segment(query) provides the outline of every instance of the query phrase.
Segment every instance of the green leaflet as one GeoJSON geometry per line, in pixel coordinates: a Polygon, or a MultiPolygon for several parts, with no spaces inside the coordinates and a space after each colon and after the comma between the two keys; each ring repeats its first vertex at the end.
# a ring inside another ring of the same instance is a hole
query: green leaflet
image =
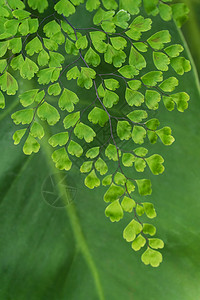
{"type": "Polygon", "coordinates": [[[63,110],[67,110],[68,112],[72,112],[74,109],[74,105],[78,103],[79,101],[79,99],[77,95],[73,92],[65,88],[64,89],[59,99],[59,100],[58,104],[62,111],[63,110]]]}
{"type": "Polygon", "coordinates": [[[12,11],[13,16],[18,19],[21,20],[25,19],[30,16],[30,12],[28,12],[24,10],[17,9],[17,10],[12,11]]]}
{"type": "Polygon", "coordinates": [[[59,133],[54,135],[48,140],[49,144],[53,147],[55,147],[59,145],[60,146],[64,146],[68,141],[69,137],[68,132],[61,132],[63,133],[59,133]]]}
{"type": "Polygon", "coordinates": [[[153,1],[144,0],[144,7],[147,13],[154,16],[158,14],[158,9],[157,7],[159,0],[151,0],[153,1]]]}
{"type": "Polygon", "coordinates": [[[127,181],[125,176],[123,176],[125,175],[119,172],[117,172],[114,177],[114,182],[118,185],[123,185],[121,186],[125,185],[125,184],[127,181]]]}
{"type": "Polygon", "coordinates": [[[147,40],[151,47],[156,50],[162,50],[164,48],[164,44],[167,43],[169,43],[171,40],[171,36],[168,30],[163,30],[158,32],[153,35],[147,40]]]}
{"type": "Polygon", "coordinates": [[[175,140],[173,136],[171,136],[171,128],[169,127],[165,127],[161,129],[156,131],[156,133],[159,137],[165,146],[166,145],[171,145],[174,141],[175,140]]]}
{"type": "Polygon", "coordinates": [[[176,72],[177,74],[182,75],[186,72],[189,72],[191,70],[191,66],[189,60],[187,60],[183,57],[175,57],[170,60],[170,63],[173,68],[176,72]]]}
{"type": "Polygon", "coordinates": [[[107,49],[107,45],[104,41],[106,38],[106,34],[103,32],[97,31],[93,31],[95,32],[90,32],[90,37],[94,47],[99,53],[105,53],[107,49]]]}
{"type": "Polygon", "coordinates": [[[132,198],[125,196],[122,201],[121,204],[122,207],[125,212],[129,212],[131,213],[133,209],[136,205],[134,200],[132,198]]]}
{"type": "Polygon", "coordinates": [[[98,9],[98,8],[100,5],[100,1],[98,0],[87,0],[86,3],[86,9],[91,12],[92,11],[98,9]]]}
{"type": "Polygon", "coordinates": [[[38,67],[33,61],[26,57],[26,58],[21,68],[20,73],[21,77],[25,79],[28,79],[29,80],[33,78],[36,73],[37,73],[39,69],[38,67]]]}
{"type": "Polygon", "coordinates": [[[123,218],[123,210],[119,202],[119,200],[116,200],[113,202],[108,206],[107,207],[105,211],[105,215],[110,218],[111,221],[114,222],[118,222],[119,220],[123,218]]]}
{"type": "Polygon", "coordinates": [[[168,5],[164,3],[161,3],[160,1],[159,6],[159,11],[161,18],[165,21],[170,21],[172,17],[172,8],[168,5]]]}
{"type": "Polygon", "coordinates": [[[5,98],[2,92],[0,92],[0,108],[3,109],[5,108],[5,98]]]}
{"type": "Polygon", "coordinates": [[[139,53],[135,48],[131,47],[131,49],[129,57],[129,64],[135,67],[136,69],[141,70],[146,67],[146,62],[144,56],[139,53]]]}
{"type": "Polygon", "coordinates": [[[20,124],[21,123],[22,125],[26,124],[30,124],[33,118],[33,109],[24,109],[19,111],[18,111],[14,113],[13,113],[11,117],[16,125],[20,124]]]}
{"type": "Polygon", "coordinates": [[[106,112],[104,112],[106,111],[100,108],[96,107],[92,109],[88,115],[88,120],[94,124],[99,124],[102,128],[106,124],[109,119],[109,118],[106,112]]]}
{"type": "Polygon", "coordinates": [[[106,162],[105,164],[104,160],[99,157],[97,161],[95,162],[95,166],[96,170],[101,174],[99,175],[104,175],[108,172],[108,168],[106,162]]]}
{"type": "Polygon", "coordinates": [[[138,123],[136,122],[141,122],[142,120],[147,118],[148,116],[147,112],[143,110],[134,110],[134,111],[128,114],[127,117],[132,121],[138,123]]]}
{"type": "Polygon", "coordinates": [[[142,76],[141,78],[144,84],[148,86],[154,86],[159,82],[163,80],[163,76],[162,72],[156,71],[152,71],[142,76]]]}
{"type": "Polygon", "coordinates": [[[173,77],[171,77],[162,82],[159,86],[164,92],[172,92],[176,87],[177,85],[178,87],[178,83],[179,83],[177,78],[173,77]]]}
{"type": "Polygon", "coordinates": [[[160,155],[156,154],[153,155],[146,159],[147,164],[148,164],[151,170],[154,175],[158,175],[162,173],[163,173],[164,169],[164,166],[161,164],[165,161],[164,160],[160,155]]]}
{"type": "Polygon", "coordinates": [[[49,51],[49,66],[52,67],[61,67],[64,62],[65,59],[64,56],[59,53],[57,53],[49,51]]]}
{"type": "Polygon", "coordinates": [[[55,67],[50,67],[52,68],[48,68],[40,70],[37,74],[38,78],[39,76],[38,80],[39,84],[44,84],[42,85],[48,84],[48,83],[57,81],[57,80],[59,77],[60,73],[60,69],[55,67]]]}
{"type": "Polygon", "coordinates": [[[131,65],[128,65],[124,66],[118,70],[119,73],[125,77],[130,79],[135,77],[134,76],[134,75],[138,75],[139,72],[137,71],[139,70],[135,69],[137,68],[131,65]]]}
{"type": "Polygon", "coordinates": [[[132,137],[133,141],[137,144],[142,144],[144,143],[144,139],[146,136],[146,131],[143,127],[135,125],[133,128],[132,133],[132,137]]]}
{"type": "Polygon", "coordinates": [[[139,13],[139,9],[141,5],[141,0],[120,0],[120,9],[123,9],[129,12],[130,14],[135,15],[139,13]]]}
{"type": "Polygon", "coordinates": [[[36,9],[41,13],[45,12],[44,11],[48,6],[48,1],[46,0],[42,1],[38,0],[28,0],[28,4],[32,9],[36,9]]]}
{"type": "Polygon", "coordinates": [[[120,158],[121,154],[121,151],[119,150],[118,152],[117,150],[115,146],[116,145],[110,144],[109,144],[106,149],[105,151],[105,155],[111,160],[116,161],[118,161],[118,155],[120,158]]]}
{"type": "Polygon", "coordinates": [[[0,80],[0,84],[1,90],[7,93],[7,95],[15,95],[18,89],[18,84],[16,80],[10,73],[6,72],[2,75],[1,74],[0,80]]]}
{"type": "Polygon", "coordinates": [[[86,53],[84,59],[85,57],[85,60],[88,64],[93,66],[96,67],[100,64],[101,60],[99,55],[90,47],[88,51],[86,53]]]}
{"type": "Polygon", "coordinates": [[[127,102],[130,106],[140,106],[144,101],[144,95],[141,93],[137,91],[131,90],[133,89],[126,88],[125,98],[127,102]]]}
{"type": "Polygon", "coordinates": [[[81,72],[78,78],[77,83],[80,87],[85,87],[86,89],[90,89],[92,87],[93,83],[92,78],[93,80],[96,76],[96,72],[93,69],[84,67],[81,67],[81,72]]]}
{"type": "Polygon", "coordinates": [[[141,249],[146,243],[146,241],[144,237],[140,234],[141,235],[138,235],[136,239],[132,242],[131,246],[133,250],[137,251],[141,249]]]}
{"type": "Polygon", "coordinates": [[[8,49],[12,50],[13,54],[19,53],[21,51],[22,47],[22,42],[21,38],[13,38],[13,39],[9,41],[8,49]]]}
{"type": "Polygon", "coordinates": [[[143,19],[145,18],[141,16],[137,16],[130,25],[129,28],[130,28],[126,33],[131,39],[135,40],[139,40],[141,38],[142,32],[145,32],[151,29],[151,25],[152,23],[151,19],[143,19]]]}
{"type": "Polygon", "coordinates": [[[56,11],[60,14],[62,14],[66,17],[70,16],[70,15],[75,13],[75,8],[74,6],[70,1],[66,0],[60,0],[54,7],[56,11]]]}
{"type": "Polygon", "coordinates": [[[157,249],[163,248],[164,246],[164,242],[161,240],[157,238],[150,238],[149,240],[149,244],[152,248],[157,249]]]}
{"type": "Polygon", "coordinates": [[[76,125],[76,124],[80,118],[80,112],[78,111],[79,112],[72,113],[66,116],[64,120],[63,119],[64,128],[67,129],[76,125]]]}
{"type": "Polygon", "coordinates": [[[172,5],[172,11],[173,17],[178,27],[180,27],[187,21],[188,17],[189,9],[186,4],[182,3],[177,3],[172,5]]]}
{"type": "Polygon", "coordinates": [[[17,130],[13,135],[14,145],[18,145],[25,134],[26,133],[26,129],[20,129],[22,130],[17,130]]]}
{"type": "Polygon", "coordinates": [[[85,184],[88,188],[92,189],[99,186],[100,185],[100,181],[95,172],[95,170],[92,170],[89,174],[85,179],[85,184]]]}
{"type": "Polygon", "coordinates": [[[151,184],[150,180],[146,179],[142,179],[140,180],[136,180],[136,181],[140,195],[146,196],[144,195],[150,195],[152,193],[151,184]]]}
{"type": "Polygon", "coordinates": [[[60,116],[56,108],[46,102],[45,102],[38,108],[37,113],[38,117],[42,120],[46,120],[47,121],[49,125],[53,126],[54,125],[59,121],[60,117],[60,116]]]}
{"type": "Polygon", "coordinates": [[[134,220],[132,220],[127,226],[124,230],[123,234],[124,240],[125,238],[127,242],[130,242],[134,240],[137,234],[139,234],[141,232],[142,228],[141,224],[134,220]]]}
{"type": "Polygon", "coordinates": [[[49,54],[43,49],[39,54],[37,60],[39,66],[46,66],[48,64],[49,60],[49,54]]]}
{"type": "Polygon", "coordinates": [[[170,60],[167,55],[166,55],[163,53],[157,52],[153,52],[153,57],[154,63],[157,69],[163,71],[167,71],[169,69],[168,66],[170,64],[170,60]]]}
{"type": "Polygon", "coordinates": [[[117,133],[120,139],[123,140],[129,140],[131,137],[131,130],[132,128],[130,124],[128,123],[130,122],[124,121],[118,121],[117,128],[117,133]]]}
{"type": "Polygon", "coordinates": [[[57,83],[50,85],[50,87],[48,89],[48,93],[49,95],[58,96],[61,92],[61,88],[59,83],[57,83]]]}
{"type": "Polygon", "coordinates": [[[8,45],[8,41],[5,42],[0,42],[0,57],[3,57],[7,51],[9,43],[8,45]]]}
{"type": "Polygon", "coordinates": [[[75,44],[76,48],[79,49],[83,49],[87,48],[88,44],[88,41],[86,36],[80,36],[82,37],[78,38],[75,44]]]}
{"type": "Polygon", "coordinates": [[[111,90],[114,91],[119,88],[119,82],[117,80],[113,79],[105,79],[104,82],[106,88],[111,90]]]}
{"type": "Polygon", "coordinates": [[[41,139],[43,138],[45,134],[44,129],[41,124],[40,124],[37,122],[35,120],[31,127],[30,133],[33,137],[41,139]]]}
{"type": "Polygon", "coordinates": [[[38,37],[36,37],[33,39],[28,43],[27,44],[25,49],[26,49],[27,54],[31,56],[35,53],[39,53],[43,48],[42,44],[38,37]]]}
{"type": "Polygon", "coordinates": [[[179,56],[179,54],[185,49],[181,46],[183,45],[176,44],[169,46],[163,50],[171,57],[175,57],[179,56]]]}
{"type": "Polygon", "coordinates": [[[77,157],[80,157],[83,153],[83,149],[79,144],[72,140],[71,140],[69,144],[68,149],[69,154],[74,155],[77,157]]]}
{"type": "Polygon", "coordinates": [[[107,47],[107,49],[104,55],[104,59],[106,63],[111,64],[112,64],[117,68],[121,67],[124,62],[125,62],[126,56],[125,52],[121,50],[117,50],[112,46],[109,44],[107,47]]]}
{"type": "Polygon", "coordinates": [[[112,183],[107,191],[104,196],[104,201],[107,202],[112,202],[116,200],[124,194],[124,190],[123,188],[118,186],[113,183],[112,183]]]}
{"type": "Polygon", "coordinates": [[[183,56],[179,56],[184,49],[180,44],[171,44],[171,33],[163,28],[152,27],[154,20],[143,16],[143,12],[153,16],[159,15],[166,22],[173,18],[179,26],[187,19],[188,8],[180,3],[175,4],[170,1],[142,0],[92,0],[59,0],[51,5],[52,15],[41,16],[50,3],[45,0],[28,0],[25,6],[21,0],[9,0],[5,2],[0,0],[0,108],[5,108],[5,94],[14,95],[22,85],[28,88],[19,95],[20,104],[25,108],[11,114],[15,124],[28,125],[13,134],[14,144],[19,144],[21,140],[25,141],[23,148],[24,153],[28,155],[39,152],[40,146],[38,141],[46,135],[46,128],[42,126],[45,120],[49,126],[63,126],[47,139],[52,147],[59,147],[52,153],[52,159],[59,170],[70,170],[74,160],[81,162],[80,173],[86,173],[84,183],[90,190],[101,185],[108,186],[104,196],[105,202],[110,202],[105,211],[106,215],[113,223],[125,217],[124,212],[131,213],[134,218],[124,231],[124,238],[131,243],[132,249],[136,251],[147,245],[147,249],[142,256],[143,263],[157,266],[161,261],[160,254],[152,249],[162,248],[162,241],[158,239],[150,239],[143,234],[153,235],[155,230],[151,225],[140,221],[140,216],[151,218],[156,216],[153,204],[149,202],[139,202],[135,196],[136,184],[141,197],[152,194],[150,179],[143,179],[141,174],[147,166],[154,175],[162,174],[164,170],[162,155],[153,153],[147,158],[149,143],[161,142],[165,145],[170,145],[175,141],[167,124],[159,129],[160,121],[151,117],[158,108],[160,102],[170,111],[176,107],[181,113],[188,107],[189,95],[183,91],[174,91],[178,85],[178,78],[168,75],[169,65],[179,76],[191,70],[190,62],[183,56]],[[93,13],[93,25],[89,28],[76,28],[72,18],[68,18],[83,8],[93,13]],[[37,84],[30,89],[27,80],[31,80],[37,74],[37,84]],[[126,168],[130,168],[131,174],[135,174],[131,178],[126,175],[126,168]],[[16,80],[20,76],[25,82],[19,86],[16,80]],[[116,166],[116,171],[110,172],[110,165],[116,166]],[[126,140],[130,146],[130,151],[126,150],[126,140]],[[147,141],[148,145],[144,147],[139,147],[147,141]],[[104,64],[105,74],[100,68],[104,64]],[[83,89],[89,90],[86,95],[83,89]],[[10,59],[8,52],[12,52],[10,59]],[[74,89],[73,84],[79,87],[74,89]]]}
{"type": "Polygon", "coordinates": [[[92,128],[86,125],[81,122],[77,124],[74,130],[74,134],[80,139],[81,139],[85,138],[83,139],[88,143],[92,142],[94,138],[96,135],[96,134],[92,128]]]}
{"type": "Polygon", "coordinates": [[[153,90],[147,90],[145,94],[145,102],[148,108],[151,109],[155,110],[158,109],[159,105],[157,104],[160,102],[161,98],[161,96],[157,91],[153,90]]]}
{"type": "Polygon", "coordinates": [[[156,227],[151,224],[145,223],[143,225],[143,230],[144,234],[149,234],[150,236],[154,236],[156,233],[156,227]]]}
{"type": "Polygon", "coordinates": [[[156,216],[156,212],[152,203],[150,203],[144,202],[146,203],[142,203],[144,208],[144,212],[145,212],[148,218],[155,218],[156,216]]]}
{"type": "Polygon", "coordinates": [[[140,89],[142,85],[142,82],[139,80],[135,80],[133,81],[134,80],[130,81],[127,82],[129,87],[133,90],[136,91],[140,89]]]}
{"type": "Polygon", "coordinates": [[[77,66],[74,67],[67,72],[67,76],[66,74],[68,80],[75,79],[76,79],[80,76],[80,72],[77,66]]]}
{"type": "Polygon", "coordinates": [[[111,108],[119,102],[119,96],[115,93],[111,91],[107,90],[105,91],[105,95],[103,99],[103,104],[106,106],[104,107],[111,108]]]}
{"type": "Polygon", "coordinates": [[[142,262],[146,265],[150,264],[153,267],[158,267],[159,265],[162,261],[162,254],[159,252],[149,248],[143,253],[141,260],[142,258],[142,262]]]}
{"type": "Polygon", "coordinates": [[[86,152],[86,157],[88,158],[92,158],[90,159],[97,157],[98,154],[99,156],[99,147],[94,147],[90,149],[86,152]]]}
{"type": "Polygon", "coordinates": [[[122,162],[125,167],[131,167],[133,166],[133,162],[135,162],[135,156],[133,154],[129,153],[124,153],[122,158],[122,162]]]}
{"type": "Polygon", "coordinates": [[[65,170],[67,171],[71,169],[72,163],[68,156],[67,152],[66,152],[65,148],[61,148],[59,149],[54,151],[52,155],[53,162],[55,163],[57,169],[58,168],[60,170],[65,170]]]}
{"type": "Polygon", "coordinates": [[[91,171],[93,163],[93,161],[87,161],[83,163],[80,168],[80,172],[83,173],[87,173],[91,171]]]}
{"type": "Polygon", "coordinates": [[[146,163],[144,159],[142,158],[136,158],[135,161],[134,165],[137,172],[144,172],[145,166],[146,168],[146,163]]]}
{"type": "Polygon", "coordinates": [[[112,44],[113,47],[117,50],[123,50],[127,45],[127,41],[122,37],[114,37],[110,38],[110,40],[112,44]]]}
{"type": "Polygon", "coordinates": [[[37,100],[38,91],[40,90],[36,89],[31,90],[27,91],[20,95],[19,94],[20,102],[22,105],[22,106],[26,107],[30,105],[35,101],[37,101],[36,98],[37,100]]]}
{"type": "Polygon", "coordinates": [[[23,147],[23,152],[27,155],[31,155],[33,153],[37,153],[39,151],[40,147],[40,146],[36,139],[29,134],[28,138],[27,138],[23,147]]]}

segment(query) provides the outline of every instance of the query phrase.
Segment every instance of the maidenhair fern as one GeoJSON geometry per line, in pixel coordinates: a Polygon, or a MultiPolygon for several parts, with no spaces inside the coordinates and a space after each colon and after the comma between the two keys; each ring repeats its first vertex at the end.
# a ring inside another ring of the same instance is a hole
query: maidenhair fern
{"type": "Polygon", "coordinates": [[[189,95],[184,92],[173,93],[179,82],[175,74],[182,75],[191,69],[190,62],[179,54],[184,50],[181,44],[171,44],[171,36],[168,30],[161,28],[156,32],[149,15],[155,16],[159,14],[164,21],[174,20],[179,27],[187,18],[188,8],[183,3],[173,4],[172,0],[86,0],[62,0],[53,2],[45,0],[0,0],[0,108],[5,108],[5,95],[15,95],[19,89],[18,80],[19,76],[24,79],[23,84],[27,85],[27,80],[38,79],[33,89],[28,89],[18,95],[22,108],[11,115],[15,124],[22,126],[13,134],[14,144],[23,143],[23,151],[27,156],[40,150],[40,141],[45,135],[44,122],[51,126],[55,126],[60,120],[63,124],[63,130],[51,136],[48,143],[55,148],[51,158],[58,169],[69,171],[72,167],[75,158],[80,161],[80,172],[86,174],[84,183],[89,189],[97,188],[102,184],[105,188],[104,200],[108,205],[104,213],[113,222],[121,221],[125,213],[131,214],[132,220],[125,228],[123,234],[124,239],[131,244],[132,249],[136,251],[146,247],[142,255],[142,262],[157,267],[162,260],[162,254],[156,250],[164,247],[163,240],[153,237],[156,233],[156,228],[151,224],[143,222],[140,217],[144,214],[149,219],[156,217],[156,212],[152,203],[137,201],[134,195],[136,188],[141,196],[151,195],[152,189],[150,180],[137,175],[137,172],[143,172],[147,166],[155,176],[164,172],[163,157],[158,154],[148,155],[148,149],[142,146],[145,140],[149,140],[149,144],[154,144],[159,140],[165,145],[170,145],[175,141],[168,126],[160,127],[160,122],[153,114],[159,107],[161,100],[168,111],[172,111],[175,107],[182,113],[188,106],[189,95]],[[75,14],[79,4],[82,8],[82,13],[91,12],[92,27],[80,28],[71,22],[71,15],[75,14]],[[78,105],[81,101],[81,91],[76,94],[72,87],[71,81],[76,81],[78,86],[89,91],[90,103],[81,109],[78,105]],[[98,138],[99,128],[104,128],[108,135],[101,144],[98,138]],[[174,70],[174,76],[170,77],[167,72],[170,67],[174,70]],[[121,142],[128,142],[133,151],[127,151],[126,143],[121,142]],[[125,89],[123,97],[119,97],[118,91],[125,89]],[[50,4],[50,15],[44,13],[50,4]],[[62,83],[63,76],[67,78],[67,84],[62,83]],[[132,177],[127,176],[128,167],[131,171],[132,177]],[[115,173],[110,172],[111,167],[115,166],[115,173]],[[99,73],[104,69],[108,69],[108,73],[99,73]],[[145,71],[147,66],[151,71],[145,71]]]}

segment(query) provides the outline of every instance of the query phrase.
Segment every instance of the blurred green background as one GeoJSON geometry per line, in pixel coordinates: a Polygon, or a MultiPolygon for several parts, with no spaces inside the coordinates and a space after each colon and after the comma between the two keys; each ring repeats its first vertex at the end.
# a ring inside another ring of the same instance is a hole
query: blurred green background
{"type": "MultiPolygon", "coordinates": [[[[165,260],[158,269],[143,265],[140,260],[141,253],[135,253],[122,237],[123,230],[131,218],[130,214],[120,222],[112,224],[104,215],[105,204],[103,200],[104,188],[90,191],[83,184],[84,177],[75,168],[72,173],[67,173],[67,183],[78,189],[74,199],[75,213],[70,205],[65,209],[56,209],[45,202],[42,193],[43,185],[57,170],[51,168],[46,160],[49,149],[27,158],[22,152],[21,148],[13,145],[12,135],[16,128],[6,111],[0,115],[0,139],[1,143],[0,152],[1,161],[0,178],[0,237],[0,276],[1,280],[0,291],[0,300],[145,300],[200,300],[200,220],[199,216],[200,206],[200,157],[199,153],[200,145],[200,100],[194,70],[180,78],[180,90],[186,90],[191,96],[188,110],[183,114],[176,111],[168,112],[162,105],[157,117],[162,120],[162,125],[167,124],[172,127],[176,142],[170,147],[164,147],[161,143],[156,145],[153,151],[162,154],[165,159],[166,172],[159,177],[148,174],[153,184],[153,191],[151,199],[155,204],[158,216],[153,222],[156,226],[158,234],[165,242],[165,247],[162,251],[165,260]],[[84,242],[91,256],[86,260],[81,247],[83,241],[77,238],[77,229],[79,235],[83,234],[84,242]]],[[[200,72],[199,34],[200,22],[200,4],[198,0],[188,1],[191,11],[190,20],[184,25],[183,30],[198,70],[200,72]]],[[[165,28],[171,30],[173,37],[173,42],[182,43],[174,25],[171,21],[164,24],[165,28]]],[[[83,89],[77,88],[77,93],[81,93],[83,104],[91,100],[87,92],[83,93],[83,89]]],[[[186,50],[183,55],[188,56],[186,50]]],[[[144,197],[142,201],[149,200],[144,197]]]]}

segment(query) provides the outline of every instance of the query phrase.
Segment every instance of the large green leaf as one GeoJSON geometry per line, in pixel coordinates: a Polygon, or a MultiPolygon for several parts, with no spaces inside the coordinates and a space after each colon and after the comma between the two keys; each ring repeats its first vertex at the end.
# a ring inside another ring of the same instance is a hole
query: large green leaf
{"type": "MultiPolygon", "coordinates": [[[[70,173],[60,172],[52,166],[50,158],[50,149],[46,140],[42,145],[42,152],[26,158],[21,150],[12,144],[12,135],[15,129],[9,116],[18,100],[12,96],[7,100],[10,104],[5,112],[0,115],[1,128],[0,133],[1,146],[0,151],[1,162],[0,177],[1,204],[0,209],[0,233],[1,239],[0,248],[1,280],[0,299],[31,300],[63,300],[67,299],[72,300],[98,299],[103,300],[128,299],[147,300],[194,300],[198,299],[200,292],[199,280],[200,276],[200,256],[199,252],[200,234],[199,203],[200,193],[199,189],[200,179],[199,169],[200,159],[199,154],[200,142],[199,135],[200,125],[199,121],[200,99],[194,70],[183,77],[180,87],[190,93],[191,99],[188,110],[183,114],[176,111],[169,113],[162,107],[159,112],[163,125],[167,123],[172,127],[176,141],[170,148],[164,147],[160,142],[154,146],[157,153],[161,153],[165,160],[166,173],[159,177],[148,174],[153,184],[153,191],[152,195],[158,216],[154,224],[158,229],[158,233],[163,239],[166,246],[162,252],[164,260],[160,267],[156,269],[143,265],[139,258],[141,254],[133,252],[130,246],[119,235],[131,220],[131,216],[114,225],[103,215],[107,204],[103,202],[104,187],[99,188],[98,194],[95,190],[88,190],[83,184],[84,179],[75,167],[70,173]]],[[[181,40],[170,22],[169,28],[173,30],[174,40],[181,40]]],[[[82,96],[82,104],[87,97],[87,91],[82,96]]],[[[142,201],[146,202],[146,197],[142,197],[142,201]]]]}

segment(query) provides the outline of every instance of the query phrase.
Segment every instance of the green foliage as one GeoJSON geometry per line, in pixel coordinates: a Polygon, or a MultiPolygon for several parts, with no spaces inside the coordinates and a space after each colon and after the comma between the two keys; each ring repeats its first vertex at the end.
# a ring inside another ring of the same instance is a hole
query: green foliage
{"type": "Polygon", "coordinates": [[[38,152],[40,148],[39,142],[46,134],[43,126],[43,122],[53,126],[61,120],[65,130],[51,136],[48,140],[51,147],[62,147],[54,150],[52,159],[58,169],[67,171],[71,169],[74,159],[84,158],[80,168],[80,173],[87,173],[84,183],[90,190],[101,185],[108,186],[104,196],[105,202],[110,202],[104,213],[115,223],[124,217],[124,212],[131,213],[133,219],[124,230],[123,236],[131,245],[132,249],[136,251],[147,245],[147,249],[142,255],[142,261],[155,267],[163,260],[161,254],[155,250],[163,247],[163,242],[157,238],[151,239],[147,236],[156,234],[154,225],[140,222],[140,216],[144,215],[148,218],[154,218],[156,214],[153,204],[149,202],[138,203],[130,194],[138,192],[142,197],[152,194],[151,180],[137,177],[138,172],[142,173],[147,166],[154,175],[162,174],[164,170],[162,155],[156,154],[147,157],[149,141],[152,145],[159,140],[165,145],[171,145],[174,141],[170,127],[159,128],[160,123],[158,119],[149,119],[150,111],[158,109],[161,99],[167,110],[172,111],[176,105],[178,111],[182,112],[188,107],[189,95],[181,91],[171,94],[178,85],[178,79],[173,76],[169,77],[167,73],[170,65],[179,76],[191,70],[190,62],[184,57],[179,56],[184,49],[180,44],[167,44],[171,42],[171,36],[168,30],[163,30],[151,32],[152,20],[139,14],[144,8],[147,14],[155,17],[158,13],[165,22],[174,19],[178,26],[182,25],[187,18],[188,9],[184,4],[155,0],[107,0],[70,0],[61,0],[53,4],[53,14],[46,17],[41,15],[50,4],[47,0],[28,0],[26,6],[19,0],[0,1],[0,89],[0,109],[6,106],[5,95],[15,95],[20,88],[15,78],[21,77],[25,80],[37,79],[37,86],[19,94],[19,100],[24,109],[14,112],[11,117],[16,125],[28,125],[14,132],[13,138],[15,146],[24,140],[23,152],[27,155],[38,152]],[[81,29],[72,24],[70,16],[76,13],[76,8],[82,4],[89,12],[93,12],[93,27],[81,29]],[[76,93],[73,89],[72,79],[76,81],[78,87],[88,90],[88,101],[84,101],[81,91],[76,93]],[[99,142],[99,127],[109,133],[109,139],[99,142]],[[136,169],[135,178],[126,177],[126,167],[136,169]],[[106,64],[106,69],[113,70],[106,74],[99,74],[102,62],[106,64]],[[122,142],[127,142],[132,145],[132,152],[121,146],[122,142]],[[112,163],[116,166],[116,171],[106,176],[112,163]],[[125,87],[124,97],[119,97],[117,89],[125,87]],[[146,142],[148,147],[135,147],[146,142]],[[62,81],[64,75],[68,79],[64,85],[62,81]],[[152,52],[152,63],[148,61],[152,52]],[[86,106],[81,110],[81,103],[86,106]],[[36,10],[33,15],[32,10],[36,10]]]}

